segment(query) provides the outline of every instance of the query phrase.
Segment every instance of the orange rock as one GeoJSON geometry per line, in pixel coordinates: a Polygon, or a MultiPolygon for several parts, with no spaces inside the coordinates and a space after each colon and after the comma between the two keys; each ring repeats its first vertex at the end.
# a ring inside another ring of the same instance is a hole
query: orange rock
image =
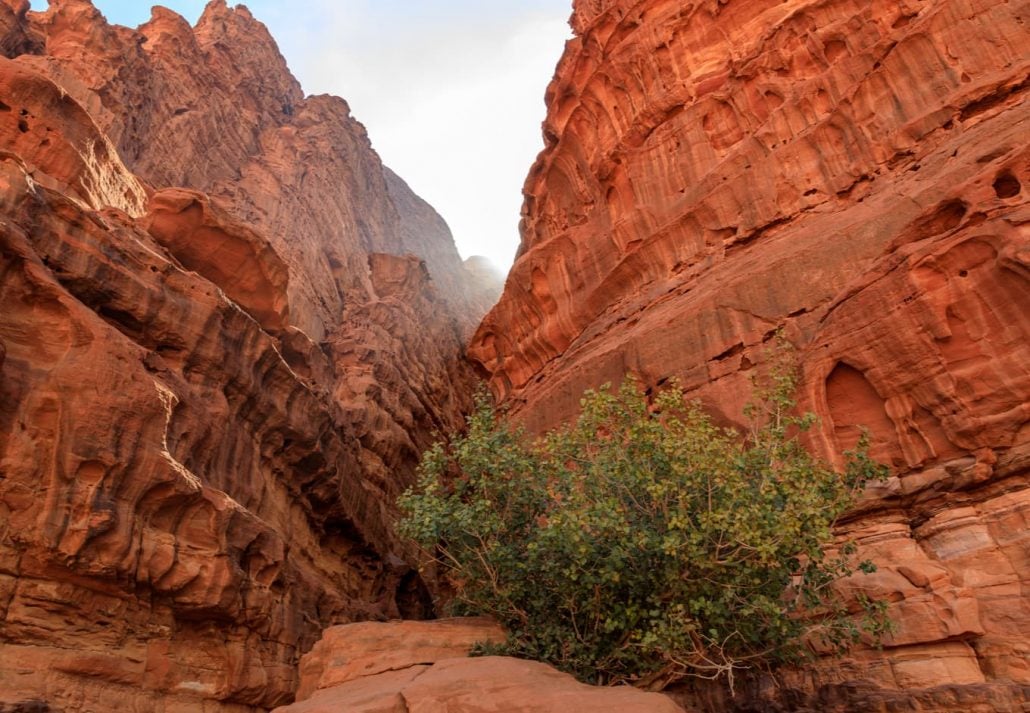
{"type": "Polygon", "coordinates": [[[306,276],[290,283],[291,323],[317,343],[341,324],[348,304],[365,302],[369,285],[365,253],[415,254],[426,261],[437,290],[465,331],[469,331],[489,305],[479,304],[470,293],[462,262],[445,221],[379,160],[364,129],[341,98],[326,96],[305,97],[266,28],[243,6],[230,7],[224,0],[211,0],[194,28],[173,12],[156,6],[149,21],[136,30],[109,25],[86,0],[57,0],[45,13],[31,14],[25,31],[45,37],[45,50],[16,57],[54,81],[95,120],[131,170],[156,187],[182,186],[210,194],[247,226],[265,235],[292,272],[306,276]]]}
{"type": "Polygon", "coordinates": [[[424,673],[430,666],[418,665],[409,668],[381,673],[356,680],[346,685],[318,691],[313,697],[287,707],[275,709],[279,713],[410,713],[404,690],[413,680],[424,673]]]}
{"type": "Polygon", "coordinates": [[[287,292],[289,279],[288,268],[266,239],[217,210],[206,196],[197,192],[180,189],[169,189],[157,193],[151,198],[143,224],[149,233],[188,269],[194,270],[224,290],[229,297],[247,311],[269,332],[275,333],[287,328],[289,313],[287,292]]]}
{"type": "Polygon", "coordinates": [[[35,71],[29,70],[6,58],[0,57],[0,117],[0,151],[18,157],[37,180],[81,201],[91,208],[115,207],[134,217],[142,215],[147,197],[139,180],[126,169],[114,148],[93,122],[92,118],[58,86],[35,71]]]}
{"type": "Polygon", "coordinates": [[[448,619],[429,622],[362,623],[339,626],[326,630],[317,644],[302,660],[300,668],[301,681],[297,694],[298,700],[306,700],[317,691],[342,685],[360,678],[436,662],[444,659],[466,657],[476,643],[501,643],[507,636],[500,626],[488,619],[448,619]]]}
{"type": "Polygon", "coordinates": [[[556,711],[572,713],[683,713],[683,709],[663,695],[645,693],[629,687],[601,688],[585,685],[541,663],[501,657],[466,658],[474,642],[502,641],[505,633],[489,620],[459,619],[419,623],[414,622],[370,623],[331,628],[301,663],[302,683],[296,704],[276,709],[276,713],[484,713],[499,711],[507,713],[550,713],[556,711]]]}
{"type": "Polygon", "coordinates": [[[811,446],[838,464],[866,426],[872,433],[874,455],[892,466],[895,478],[871,491],[846,529],[880,565],[880,573],[850,582],[887,598],[900,629],[885,650],[813,667],[792,681],[797,697],[824,711],[817,689],[843,707],[940,705],[933,710],[964,710],[965,700],[1016,711],[1025,695],[1030,624],[1025,596],[1030,542],[1023,523],[1030,509],[1026,462],[1030,454],[1030,234],[1027,76],[1030,72],[1023,10],[1003,0],[947,0],[931,3],[870,0],[707,2],[576,0],[572,39],[548,93],[547,145],[526,181],[522,247],[501,299],[474,336],[469,353],[490,375],[492,388],[533,431],[572,417],[582,391],[635,371],[650,387],[675,376],[726,424],[741,424],[743,406],[772,334],[780,328],[799,349],[802,405],[820,418],[811,446]],[[849,693],[859,678],[883,696],[849,693]],[[935,699],[935,687],[955,684],[959,690],[935,699]]]}
{"type": "Polygon", "coordinates": [[[412,553],[392,532],[394,497],[413,480],[418,455],[439,433],[459,427],[470,398],[472,372],[463,358],[463,334],[479,316],[467,296],[465,272],[444,222],[381,164],[362,128],[340,98],[304,97],[264,27],[243,8],[212,1],[196,27],[160,7],[139,30],[108,25],[87,0],[53,0],[46,12],[29,12],[26,2],[4,0],[0,9],[0,202],[0,704],[42,701],[58,710],[261,711],[293,699],[297,660],[332,623],[426,615],[431,607],[425,583],[405,561],[412,553]]]}

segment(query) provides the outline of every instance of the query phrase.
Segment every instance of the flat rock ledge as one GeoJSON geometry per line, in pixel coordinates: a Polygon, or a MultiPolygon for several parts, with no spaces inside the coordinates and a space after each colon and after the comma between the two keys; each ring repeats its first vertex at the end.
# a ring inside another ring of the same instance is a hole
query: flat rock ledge
{"type": "Polygon", "coordinates": [[[454,619],[424,622],[361,623],[328,628],[320,642],[301,661],[301,686],[295,704],[276,709],[273,713],[567,713],[683,713],[683,709],[663,694],[646,693],[630,687],[606,688],[585,685],[545,664],[506,657],[467,657],[474,643],[503,641],[504,631],[487,619],[454,619]]]}

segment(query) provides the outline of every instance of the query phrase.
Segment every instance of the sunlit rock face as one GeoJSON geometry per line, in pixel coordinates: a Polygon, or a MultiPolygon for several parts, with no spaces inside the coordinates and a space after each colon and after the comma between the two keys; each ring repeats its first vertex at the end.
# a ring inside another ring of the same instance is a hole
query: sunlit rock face
{"type": "Polygon", "coordinates": [[[162,8],[138,31],[110,25],[86,0],[54,0],[46,13],[28,12],[28,2],[4,0],[0,8],[0,206],[0,710],[248,711],[266,709],[293,700],[299,658],[331,623],[426,614],[424,590],[390,528],[392,500],[412,478],[418,454],[438,432],[458,427],[472,387],[461,339],[478,319],[466,274],[444,221],[381,163],[342,99],[303,96],[264,27],[245,10],[213,1],[195,28],[162,8]]]}
{"type": "Polygon", "coordinates": [[[822,710],[1019,710],[1030,684],[1030,604],[1026,596],[1030,565],[1030,496],[1026,490],[1030,449],[1030,153],[1027,144],[1030,5],[1002,0],[705,0],[580,0],[576,4],[571,40],[548,93],[547,146],[526,180],[522,248],[502,298],[478,330],[469,352],[491,376],[492,387],[532,429],[544,429],[574,414],[582,390],[635,371],[651,386],[677,376],[724,421],[739,423],[751,375],[762,369],[765,347],[780,327],[800,351],[803,406],[819,415],[813,446],[835,461],[858,440],[860,425],[872,430],[875,456],[891,465],[895,477],[872,495],[846,529],[880,565],[879,573],[860,582],[873,596],[887,598],[898,630],[882,652],[866,650],[812,667],[787,682],[779,694],[822,710]]]}
{"type": "Polygon", "coordinates": [[[688,713],[669,698],[657,693],[646,693],[631,687],[596,687],[583,684],[543,663],[498,656],[468,657],[476,643],[504,641],[505,633],[494,621],[478,619],[447,619],[428,622],[361,623],[330,628],[300,664],[301,680],[295,705],[275,709],[276,713],[688,713]]]}

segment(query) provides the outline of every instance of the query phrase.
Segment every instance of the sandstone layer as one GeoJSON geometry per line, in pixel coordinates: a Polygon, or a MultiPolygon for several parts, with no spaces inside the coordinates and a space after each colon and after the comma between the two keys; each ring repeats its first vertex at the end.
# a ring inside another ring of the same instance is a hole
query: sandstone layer
{"type": "Polygon", "coordinates": [[[898,629],[882,652],[867,650],[813,667],[785,682],[777,700],[818,710],[1021,710],[1030,696],[1030,490],[1030,209],[1028,205],[1030,106],[1030,2],[997,0],[691,0],[577,0],[571,40],[548,92],[547,145],[526,181],[522,247],[502,298],[474,336],[469,352],[491,376],[492,387],[532,429],[541,430],[573,415],[582,390],[633,372],[653,386],[676,376],[724,422],[737,423],[774,331],[782,328],[800,352],[802,405],[820,418],[812,446],[837,463],[864,425],[872,431],[875,455],[893,468],[891,482],[871,493],[845,529],[879,563],[879,573],[851,583],[888,602],[898,629]]]}
{"type": "Polygon", "coordinates": [[[502,657],[467,658],[474,644],[503,641],[505,634],[497,625],[485,620],[456,619],[421,623],[407,622],[356,624],[331,628],[311,652],[301,660],[302,681],[296,704],[277,709],[275,713],[528,713],[684,713],[683,709],[661,694],[645,693],[629,687],[600,688],[584,685],[544,664],[502,657]]]}
{"type": "Polygon", "coordinates": [[[161,7],[137,30],[109,25],[87,0],[54,0],[47,12],[30,12],[24,0],[2,0],[0,9],[0,201],[0,710],[111,711],[263,710],[293,700],[299,658],[330,624],[428,614],[427,592],[390,528],[392,501],[412,477],[418,455],[438,431],[458,427],[472,387],[461,339],[479,317],[466,272],[442,219],[381,162],[342,99],[304,96],[264,27],[243,8],[212,1],[195,28],[161,7]]]}

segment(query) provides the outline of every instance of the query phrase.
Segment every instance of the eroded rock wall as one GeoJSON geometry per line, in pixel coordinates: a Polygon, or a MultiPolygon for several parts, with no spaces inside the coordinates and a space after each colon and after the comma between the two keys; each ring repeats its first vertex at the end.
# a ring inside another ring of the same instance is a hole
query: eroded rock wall
{"type": "Polygon", "coordinates": [[[480,316],[469,303],[458,253],[445,222],[379,161],[364,130],[343,99],[326,95],[305,97],[265,27],[243,6],[228,7],[224,0],[212,0],[194,28],[173,12],[155,6],[151,20],[135,30],[108,24],[88,0],[59,0],[45,13],[31,13],[23,33],[34,38],[41,52],[18,57],[49,77],[90,113],[130,169],[157,187],[184,186],[227,200],[237,217],[266,234],[289,265],[307,276],[290,284],[291,301],[296,307],[293,323],[317,341],[339,324],[349,296],[361,300],[371,287],[363,255],[368,252],[414,253],[427,261],[438,291],[460,317],[472,325],[480,316]]]}
{"type": "Polygon", "coordinates": [[[873,431],[875,454],[894,469],[891,483],[872,494],[846,528],[881,567],[858,585],[891,602],[890,615],[900,627],[882,652],[866,651],[813,667],[787,683],[780,699],[822,710],[1020,710],[1029,695],[1030,551],[1028,471],[1030,460],[1030,191],[1029,2],[996,0],[705,0],[579,0],[573,20],[575,31],[548,92],[547,145],[526,182],[522,248],[500,302],[477,331],[469,352],[491,375],[492,386],[532,429],[546,428],[574,414],[582,390],[635,371],[651,386],[676,375],[724,421],[739,424],[750,381],[774,332],[781,327],[800,351],[803,404],[821,419],[812,445],[834,460],[855,442],[862,424],[873,431]]]}
{"type": "Polygon", "coordinates": [[[28,12],[28,2],[5,0],[0,8],[0,192],[0,705],[39,701],[55,710],[262,710],[293,700],[299,658],[331,623],[426,614],[426,592],[389,527],[393,498],[411,480],[418,454],[438,432],[457,428],[472,388],[461,337],[479,317],[467,290],[464,269],[443,220],[380,163],[363,129],[338,97],[304,97],[265,30],[244,8],[212,2],[195,28],[162,8],[139,30],[110,26],[86,0],[56,0],[45,13],[28,12]]]}

